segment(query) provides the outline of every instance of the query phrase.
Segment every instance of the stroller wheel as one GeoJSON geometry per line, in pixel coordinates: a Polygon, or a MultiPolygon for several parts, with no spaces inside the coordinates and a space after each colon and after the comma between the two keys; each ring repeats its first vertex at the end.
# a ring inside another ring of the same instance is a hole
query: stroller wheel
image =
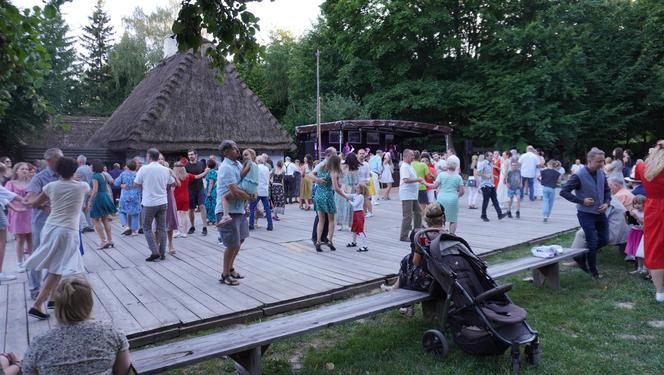
{"type": "Polygon", "coordinates": [[[447,340],[441,331],[433,329],[427,331],[423,334],[422,341],[422,346],[425,353],[429,353],[434,354],[443,358],[447,355],[449,348],[447,340]]]}

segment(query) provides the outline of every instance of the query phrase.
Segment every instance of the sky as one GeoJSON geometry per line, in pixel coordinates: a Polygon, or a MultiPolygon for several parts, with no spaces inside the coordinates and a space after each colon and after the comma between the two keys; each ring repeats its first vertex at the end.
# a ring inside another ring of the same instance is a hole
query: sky
{"type": "MultiPolygon", "coordinates": [[[[290,31],[296,36],[301,35],[310,28],[320,14],[320,5],[323,0],[280,0],[272,1],[264,0],[260,2],[252,2],[248,4],[249,10],[260,19],[259,23],[261,30],[258,36],[259,42],[264,43],[268,40],[269,32],[277,29],[290,31]]],[[[104,8],[110,17],[115,31],[115,38],[119,39],[123,32],[122,18],[131,15],[135,7],[139,6],[148,14],[166,1],[162,0],[105,0],[104,8]]],[[[79,36],[83,26],[88,23],[88,16],[92,14],[93,9],[97,0],[72,0],[61,7],[63,14],[72,31],[72,36],[79,36]]],[[[20,8],[44,5],[42,0],[10,0],[14,5],[20,8]]]]}

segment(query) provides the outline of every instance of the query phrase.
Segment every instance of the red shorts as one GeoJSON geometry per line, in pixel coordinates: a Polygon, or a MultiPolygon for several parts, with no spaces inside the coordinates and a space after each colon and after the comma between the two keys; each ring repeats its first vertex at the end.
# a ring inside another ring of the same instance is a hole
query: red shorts
{"type": "Polygon", "coordinates": [[[365,219],[364,212],[362,211],[354,211],[353,214],[353,218],[352,222],[351,231],[353,233],[359,234],[360,233],[364,233],[364,225],[365,219]]]}

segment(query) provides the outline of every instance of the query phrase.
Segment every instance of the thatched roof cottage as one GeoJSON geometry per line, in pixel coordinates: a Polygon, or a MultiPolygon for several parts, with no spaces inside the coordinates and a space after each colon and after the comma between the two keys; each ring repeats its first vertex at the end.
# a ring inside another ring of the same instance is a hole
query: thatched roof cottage
{"type": "Polygon", "coordinates": [[[197,149],[202,157],[208,152],[215,153],[220,142],[225,139],[235,140],[241,148],[253,148],[258,152],[266,152],[276,156],[283,155],[283,151],[296,149],[292,139],[254,93],[248,88],[232,65],[225,66],[223,85],[215,77],[217,70],[210,67],[203,46],[198,52],[178,53],[163,60],[158,66],[151,70],[101,128],[92,137],[85,146],[104,148],[115,154],[123,153],[125,157],[142,156],[147,148],[156,147],[165,154],[173,156],[185,154],[188,148],[197,149]]]}

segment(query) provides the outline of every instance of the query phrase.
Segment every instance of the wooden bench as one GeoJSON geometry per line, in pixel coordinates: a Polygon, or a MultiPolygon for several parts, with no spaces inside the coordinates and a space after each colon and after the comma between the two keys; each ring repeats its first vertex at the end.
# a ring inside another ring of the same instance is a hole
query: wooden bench
{"type": "Polygon", "coordinates": [[[552,258],[541,258],[533,256],[526,257],[504,262],[488,267],[488,273],[493,278],[498,278],[518,273],[532,269],[533,277],[533,282],[537,285],[542,285],[546,282],[548,286],[554,289],[560,289],[559,267],[560,262],[571,259],[588,251],[588,249],[576,249],[566,248],[562,254],[552,258]]]}
{"type": "MultiPolygon", "coordinates": [[[[424,292],[397,289],[386,293],[381,293],[353,299],[308,311],[236,328],[217,333],[188,339],[132,352],[132,365],[136,374],[153,374],[172,369],[223,356],[228,356],[236,362],[236,366],[240,374],[261,374],[261,357],[272,342],[359,319],[403,306],[423,302],[423,314],[426,319],[434,319],[440,315],[441,299],[424,292]]],[[[494,278],[510,275],[529,270],[533,270],[535,282],[541,286],[546,279],[550,287],[559,289],[559,262],[581,254],[587,249],[566,249],[564,254],[554,258],[544,259],[531,256],[490,266],[487,271],[494,278]]]]}

